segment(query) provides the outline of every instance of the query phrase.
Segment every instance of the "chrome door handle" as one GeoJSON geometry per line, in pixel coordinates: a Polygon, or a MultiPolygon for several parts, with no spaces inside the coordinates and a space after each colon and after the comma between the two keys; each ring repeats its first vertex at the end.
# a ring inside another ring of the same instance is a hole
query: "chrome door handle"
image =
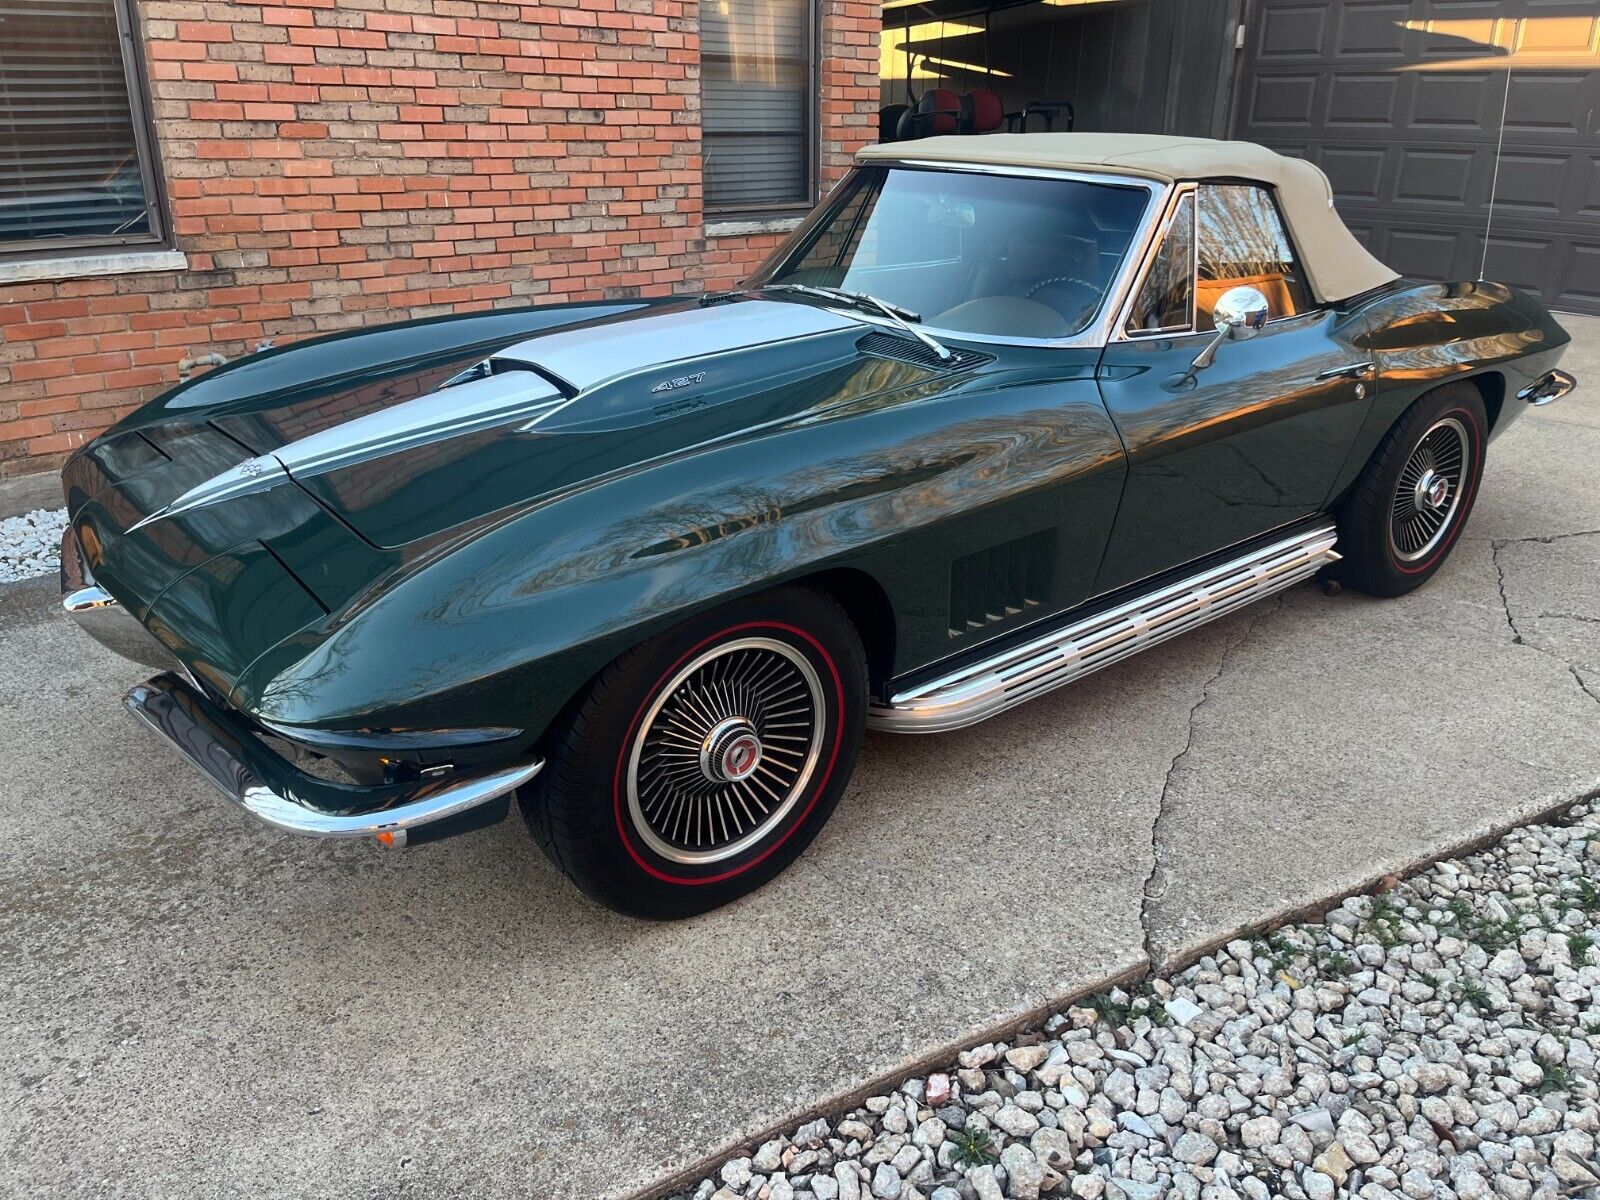
{"type": "Polygon", "coordinates": [[[1361,361],[1327,369],[1318,374],[1317,379],[1321,381],[1339,378],[1359,379],[1371,373],[1374,365],[1371,361],[1361,361]]]}

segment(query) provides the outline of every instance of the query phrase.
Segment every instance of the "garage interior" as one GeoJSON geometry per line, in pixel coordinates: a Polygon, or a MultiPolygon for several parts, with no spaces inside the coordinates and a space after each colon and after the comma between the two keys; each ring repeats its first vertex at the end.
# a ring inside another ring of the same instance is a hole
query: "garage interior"
{"type": "MultiPolygon", "coordinates": [[[[1594,0],[1047,0],[975,5],[972,0],[888,0],[882,11],[880,102],[886,110],[915,103],[932,88],[961,95],[988,90],[998,97],[1002,129],[1066,128],[1243,138],[1316,162],[1328,174],[1340,212],[1357,236],[1396,270],[1418,280],[1498,279],[1537,294],[1556,310],[1600,313],[1600,5],[1594,0]]],[[[927,119],[910,131],[932,132],[927,119]]]]}

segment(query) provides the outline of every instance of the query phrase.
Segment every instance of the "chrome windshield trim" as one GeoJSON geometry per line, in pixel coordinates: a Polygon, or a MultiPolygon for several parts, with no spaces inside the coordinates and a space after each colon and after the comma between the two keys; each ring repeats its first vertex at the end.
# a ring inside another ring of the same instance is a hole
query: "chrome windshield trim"
{"type": "MultiPolygon", "coordinates": [[[[1120,311],[1130,289],[1132,273],[1151,240],[1151,234],[1167,207],[1164,198],[1173,188],[1167,183],[1141,175],[972,163],[950,163],[910,159],[881,163],[857,164],[802,225],[796,229],[746,281],[746,286],[760,286],[781,265],[820,219],[835,193],[841,190],[855,172],[875,167],[1047,179],[1140,189],[1147,193],[1144,208],[1130,236],[1129,245],[1093,319],[1081,331],[1062,338],[1015,337],[968,331],[926,323],[921,327],[937,338],[969,343],[1057,348],[1103,348],[1113,327],[1111,314],[1120,311]]],[[[890,322],[866,312],[841,306],[837,310],[884,329],[895,329],[890,322]]]]}

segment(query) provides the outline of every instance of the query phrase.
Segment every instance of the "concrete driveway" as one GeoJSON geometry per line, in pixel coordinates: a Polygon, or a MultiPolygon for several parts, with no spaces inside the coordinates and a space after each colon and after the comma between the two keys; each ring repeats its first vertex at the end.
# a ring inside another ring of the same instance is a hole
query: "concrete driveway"
{"type": "MultiPolygon", "coordinates": [[[[1128,970],[1179,958],[1238,929],[1357,886],[1592,789],[1600,772],[1599,402],[1585,389],[1549,410],[1529,413],[1491,449],[1489,477],[1464,541],[1430,587],[1391,603],[1301,587],[968,732],[923,739],[871,738],[855,782],[824,836],[785,876],[749,900],[683,925],[644,925],[594,909],[564,884],[516,823],[405,854],[276,837],[225,806],[123,715],[119,697],[139,671],[99,651],[53,612],[53,583],[0,588],[0,823],[0,1141],[0,1194],[609,1196],[641,1188],[739,1139],[1128,970]]],[[[1585,344],[1568,359],[1581,377],[1600,382],[1600,321],[1572,319],[1585,344]]]]}

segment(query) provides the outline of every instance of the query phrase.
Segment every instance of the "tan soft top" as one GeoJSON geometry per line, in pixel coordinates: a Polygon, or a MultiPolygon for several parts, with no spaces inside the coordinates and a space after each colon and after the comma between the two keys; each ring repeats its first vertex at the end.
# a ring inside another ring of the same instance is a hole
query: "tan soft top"
{"type": "Polygon", "coordinates": [[[1320,301],[1334,302],[1380,286],[1398,277],[1360,245],[1333,208],[1330,184],[1321,170],[1309,162],[1284,156],[1254,143],[1148,134],[1040,133],[937,137],[865,147],[857,156],[861,162],[909,161],[1056,168],[1138,176],[1164,182],[1238,177],[1274,186],[1300,253],[1308,281],[1320,301]]]}

